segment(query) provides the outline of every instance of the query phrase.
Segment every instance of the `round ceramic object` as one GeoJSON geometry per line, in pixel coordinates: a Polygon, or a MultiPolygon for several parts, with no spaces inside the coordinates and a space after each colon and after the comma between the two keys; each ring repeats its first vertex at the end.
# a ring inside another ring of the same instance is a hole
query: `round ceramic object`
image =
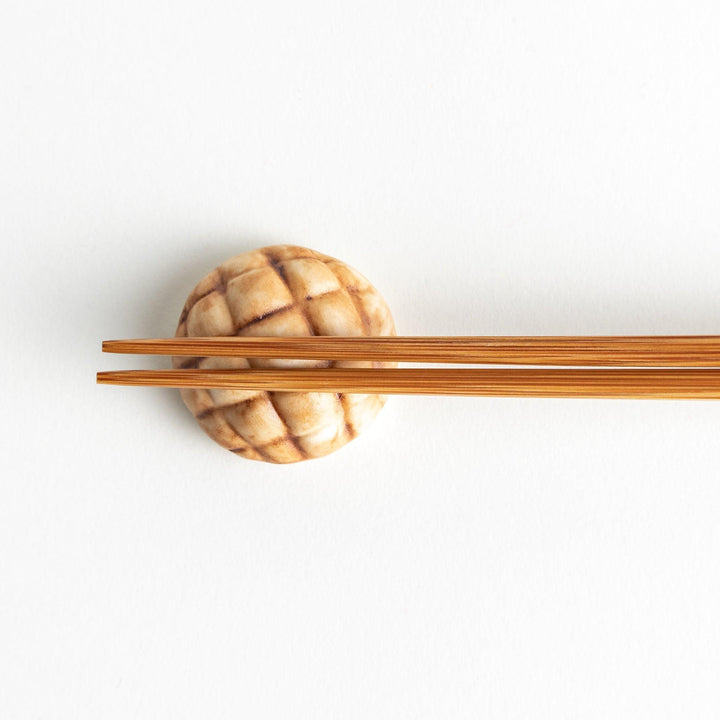
{"type": "MultiPolygon", "coordinates": [[[[315,335],[374,336],[395,334],[393,319],[387,304],[366,278],[343,262],[303,247],[280,245],[262,248],[233,257],[211,272],[198,283],[186,301],[175,336],[308,336],[315,335]]],[[[376,395],[191,389],[181,391],[185,403],[206,433],[223,447],[246,458],[276,463],[290,463],[323,456],[338,449],[354,438],[372,421],[384,404],[385,397],[376,395]]],[[[197,358],[175,357],[172,364],[178,368],[393,367],[397,363],[227,358],[197,358]]]]}

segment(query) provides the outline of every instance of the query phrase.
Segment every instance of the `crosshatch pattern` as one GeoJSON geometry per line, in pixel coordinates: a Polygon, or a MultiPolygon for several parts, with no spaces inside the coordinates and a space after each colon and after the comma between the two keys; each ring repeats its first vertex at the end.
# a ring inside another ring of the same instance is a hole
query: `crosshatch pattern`
{"type": "MultiPolygon", "coordinates": [[[[267,247],[231,258],[202,279],[187,298],[175,336],[230,336],[395,335],[394,321],[384,299],[361,274],[340,261],[309,249],[290,245],[267,247]]],[[[385,396],[357,394],[309,393],[190,389],[181,391],[185,403],[205,432],[223,447],[246,458],[276,463],[290,463],[325,455],[341,447],[358,435],[374,418],[385,403],[385,396]]],[[[199,368],[394,367],[397,363],[334,361],[175,357],[172,364],[177,368],[199,368]]]]}

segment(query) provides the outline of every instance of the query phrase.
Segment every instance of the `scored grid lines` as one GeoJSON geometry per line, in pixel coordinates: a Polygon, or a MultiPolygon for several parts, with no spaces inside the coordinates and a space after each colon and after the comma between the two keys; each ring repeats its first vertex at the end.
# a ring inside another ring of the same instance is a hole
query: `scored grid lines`
{"type": "MultiPolygon", "coordinates": [[[[265,254],[271,266],[285,286],[292,297],[295,297],[289,285],[281,262],[271,256],[266,252],[265,254]]],[[[283,414],[276,401],[275,393],[269,392],[268,398],[272,406],[287,429],[289,424],[288,420],[283,414]]],[[[310,318],[303,308],[299,309],[306,322],[310,336],[318,334],[310,318]]],[[[308,457],[295,437],[292,437],[291,441],[303,460],[308,457]]],[[[288,428],[287,437],[291,437],[288,428]]],[[[291,307],[297,306],[297,301],[291,307]]]]}
{"type": "MultiPolygon", "coordinates": [[[[228,261],[234,274],[229,277],[222,266],[211,274],[219,273],[212,286],[195,296],[191,295],[182,311],[177,336],[187,335],[187,319],[195,304],[216,291],[226,307],[234,327],[234,334],[240,334],[245,329],[295,310],[304,321],[308,335],[322,334],[314,324],[307,310],[308,304],[321,300],[332,301],[332,296],[344,297],[347,301],[336,307],[353,308],[356,321],[348,319],[350,334],[379,334],[380,330],[364,310],[362,296],[365,291],[377,292],[365,282],[360,282],[362,290],[340,277],[328,263],[338,261],[299,247],[279,246],[253,253],[249,266],[243,267],[244,256],[239,256],[228,261]],[[293,301],[240,323],[227,291],[228,284],[245,273],[270,267],[293,301]],[[293,287],[288,280],[285,263],[300,259],[307,260],[311,274],[313,260],[330,272],[338,286],[318,293],[299,294],[304,278],[296,273],[306,270],[303,263],[294,267],[293,287]]],[[[337,432],[333,440],[324,442],[323,449],[313,447],[311,439],[322,427],[309,433],[307,441],[303,445],[303,436],[294,435],[282,407],[272,393],[261,392],[257,397],[246,398],[237,402],[203,409],[194,413],[206,432],[217,439],[212,418],[223,425],[237,437],[238,442],[232,446],[225,437],[221,442],[229,451],[249,457],[257,457],[272,462],[291,462],[325,454],[343,445],[358,434],[351,420],[352,412],[376,413],[382,405],[374,396],[366,396],[373,401],[364,411],[362,402],[351,405],[343,394],[335,394],[339,412],[337,432]],[[233,412],[256,401],[261,396],[265,397],[285,430],[284,434],[261,443],[250,442],[230,416],[242,417],[233,412]]],[[[175,367],[197,367],[202,358],[174,358],[175,367]]],[[[331,361],[318,361],[315,365],[328,367],[336,364],[331,361]]],[[[191,411],[197,402],[184,396],[191,411]]],[[[347,273],[354,279],[356,274],[348,268],[347,273]]],[[[252,367],[252,358],[247,361],[252,367]]]]}

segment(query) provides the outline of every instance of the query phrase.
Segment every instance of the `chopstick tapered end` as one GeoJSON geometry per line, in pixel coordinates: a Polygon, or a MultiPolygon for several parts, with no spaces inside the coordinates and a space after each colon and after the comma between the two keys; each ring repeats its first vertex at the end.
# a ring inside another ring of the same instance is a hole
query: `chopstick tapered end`
{"type": "Polygon", "coordinates": [[[126,341],[112,340],[102,340],[102,352],[114,353],[123,352],[120,348],[124,343],[126,341]]]}
{"type": "Polygon", "coordinates": [[[96,384],[103,385],[123,385],[132,384],[128,382],[128,375],[132,375],[132,372],[124,371],[101,371],[96,373],[96,384]]]}

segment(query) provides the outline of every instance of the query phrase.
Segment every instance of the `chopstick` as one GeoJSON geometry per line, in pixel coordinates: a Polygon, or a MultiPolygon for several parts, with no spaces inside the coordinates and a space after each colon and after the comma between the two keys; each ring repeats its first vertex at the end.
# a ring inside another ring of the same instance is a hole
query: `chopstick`
{"type": "Polygon", "coordinates": [[[548,337],[360,337],[316,336],[308,337],[205,337],[103,341],[104,352],[202,357],[231,357],[395,361],[433,363],[463,363],[586,366],[582,369],[503,369],[355,368],[232,370],[203,369],[114,371],[97,373],[97,383],[104,384],[190,388],[220,388],[250,391],[272,391],[528,397],[720,399],[720,370],[708,368],[720,368],[720,336],[548,337]],[[586,368],[602,366],[633,369],[594,370],[586,368]]]}
{"type": "Polygon", "coordinates": [[[115,340],[103,342],[103,352],[205,357],[216,356],[274,358],[395,361],[426,363],[459,363],[639,367],[720,367],[720,336],[551,337],[471,337],[363,337],[314,336],[310,337],[203,337],[156,339],[115,340]]]}
{"type": "Polygon", "coordinates": [[[432,369],[423,368],[383,369],[329,368],[325,369],[262,370],[148,370],[100,372],[97,376],[98,383],[105,384],[186,388],[223,388],[254,391],[283,391],[474,396],[654,399],[720,399],[720,370],[706,369],[593,370],[589,369],[432,369]]]}

